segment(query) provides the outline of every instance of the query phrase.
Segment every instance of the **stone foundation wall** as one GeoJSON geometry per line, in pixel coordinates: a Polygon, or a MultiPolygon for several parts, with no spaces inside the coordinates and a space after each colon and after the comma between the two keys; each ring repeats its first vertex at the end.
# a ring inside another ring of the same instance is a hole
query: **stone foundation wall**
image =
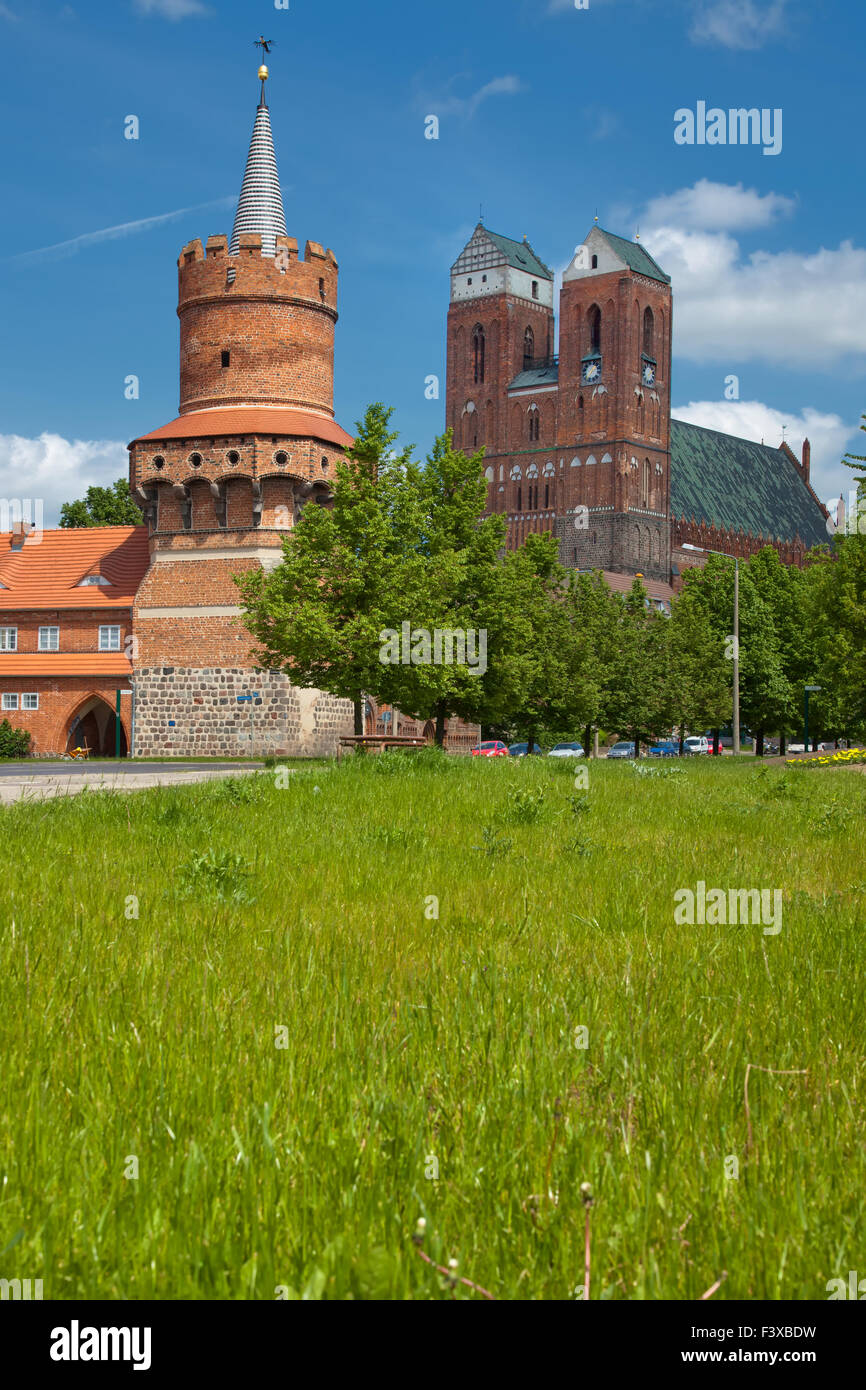
{"type": "Polygon", "coordinates": [[[284,674],[241,668],[194,668],[162,666],[136,669],[134,676],[135,700],[134,752],[136,757],[181,756],[326,756],[336,753],[338,736],[354,732],[352,702],[319,691],[293,687],[284,674]],[[238,703],[238,695],[256,694],[254,703],[238,703]]]}

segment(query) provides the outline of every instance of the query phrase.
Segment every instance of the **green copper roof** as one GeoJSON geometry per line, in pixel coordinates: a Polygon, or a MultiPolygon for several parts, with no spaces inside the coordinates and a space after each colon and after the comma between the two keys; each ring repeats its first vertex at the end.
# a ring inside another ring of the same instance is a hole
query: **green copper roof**
{"type": "Polygon", "coordinates": [[[484,231],[489,238],[506,257],[509,265],[513,267],[549,280],[554,280],[553,272],[536,255],[527,241],[517,241],[491,231],[485,227],[484,231]]]}
{"type": "Polygon", "coordinates": [[[829,542],[822,509],[800,476],[794,464],[782,450],[671,419],[671,511],[673,518],[707,523],[789,542],[799,537],[808,547],[829,542]]]}
{"type": "Polygon", "coordinates": [[[613,250],[631,269],[649,278],[670,284],[672,278],[664,273],[652,257],[640,243],[632,242],[599,228],[613,250]]]}

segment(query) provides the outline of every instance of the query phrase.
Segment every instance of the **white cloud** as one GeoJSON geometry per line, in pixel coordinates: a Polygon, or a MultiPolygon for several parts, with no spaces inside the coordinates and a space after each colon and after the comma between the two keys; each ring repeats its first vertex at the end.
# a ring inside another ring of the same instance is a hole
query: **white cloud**
{"type": "Polygon", "coordinates": [[[211,12],[200,0],[135,0],[136,8],[145,15],[156,14],[173,21],[180,20],[189,17],[205,15],[211,12]]]}
{"type": "Polygon", "coordinates": [[[720,231],[755,228],[769,225],[779,217],[789,215],[796,209],[796,199],[772,192],[762,195],[755,189],[746,189],[741,182],[730,186],[703,178],[692,187],[681,189],[670,195],[661,195],[651,200],[644,214],[648,225],[720,231]]]}
{"type": "Polygon", "coordinates": [[[4,4],[0,2],[0,17],[11,22],[17,22],[19,17],[4,4]]]}
{"type": "Polygon", "coordinates": [[[851,484],[842,476],[848,472],[841,465],[841,459],[850,440],[856,433],[856,425],[847,424],[840,416],[804,407],[799,415],[787,413],[758,401],[729,400],[693,401],[686,405],[672,407],[672,415],[676,419],[735,436],[778,447],[784,438],[797,457],[801,457],[803,439],[809,438],[811,446],[811,484],[821,501],[827,502],[851,484]]]}
{"type": "MultiPolygon", "coordinates": [[[[698,362],[723,362],[727,371],[739,375],[743,363],[758,361],[824,372],[843,366],[850,372],[866,367],[866,344],[862,326],[866,319],[866,250],[846,240],[836,248],[820,248],[814,251],[742,252],[738,240],[725,230],[690,229],[670,220],[654,221],[646,213],[641,219],[642,241],[674,283],[677,354],[698,362]]],[[[731,217],[765,216],[780,209],[777,195],[768,195],[769,203],[736,186],[731,191],[731,217]]],[[[700,206],[724,199],[717,191],[702,200],[692,188],[656,201],[650,207],[700,206]]]]}
{"type": "Polygon", "coordinates": [[[222,198],[167,213],[112,226],[83,234],[63,242],[21,253],[11,258],[13,262],[24,264],[49,259],[60,259],[93,245],[149,230],[153,227],[176,219],[189,213],[219,206],[226,206],[236,201],[232,196],[222,198]]]}
{"type": "Polygon", "coordinates": [[[108,440],[86,441],[70,441],[57,434],[44,432],[37,439],[14,435],[0,435],[0,498],[41,499],[43,508],[43,523],[47,528],[58,525],[61,503],[83,497],[89,485],[109,485],[128,473],[129,453],[122,442],[108,440]]]}
{"type": "Polygon", "coordinates": [[[714,44],[738,50],[755,50],[784,33],[788,14],[788,0],[700,0],[690,33],[691,40],[700,44],[714,44]]]}
{"type": "MultiPolygon", "coordinates": [[[[451,94],[437,98],[425,98],[426,108],[430,113],[440,116],[449,115],[463,116],[470,119],[475,115],[481,104],[491,96],[516,94],[527,89],[519,78],[511,73],[491,80],[467,97],[461,97],[451,94]]],[[[447,85],[451,87],[460,77],[452,77],[447,85]]]]}

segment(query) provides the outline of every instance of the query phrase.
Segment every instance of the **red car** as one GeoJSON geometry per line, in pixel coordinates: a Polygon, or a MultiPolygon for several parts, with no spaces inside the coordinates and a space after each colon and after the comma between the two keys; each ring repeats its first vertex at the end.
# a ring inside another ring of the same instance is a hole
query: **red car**
{"type": "Polygon", "coordinates": [[[472,756],[495,757],[509,757],[509,751],[507,745],[500,741],[481,742],[477,747],[472,748],[471,752],[472,756]]]}

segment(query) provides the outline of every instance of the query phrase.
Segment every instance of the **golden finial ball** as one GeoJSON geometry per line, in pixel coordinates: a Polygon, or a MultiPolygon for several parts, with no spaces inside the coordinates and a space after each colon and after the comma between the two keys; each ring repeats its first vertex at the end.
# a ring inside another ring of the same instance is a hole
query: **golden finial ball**
{"type": "Polygon", "coordinates": [[[258,74],[259,79],[263,81],[267,80],[269,75],[269,71],[267,66],[263,64],[259,67],[258,74]]]}

